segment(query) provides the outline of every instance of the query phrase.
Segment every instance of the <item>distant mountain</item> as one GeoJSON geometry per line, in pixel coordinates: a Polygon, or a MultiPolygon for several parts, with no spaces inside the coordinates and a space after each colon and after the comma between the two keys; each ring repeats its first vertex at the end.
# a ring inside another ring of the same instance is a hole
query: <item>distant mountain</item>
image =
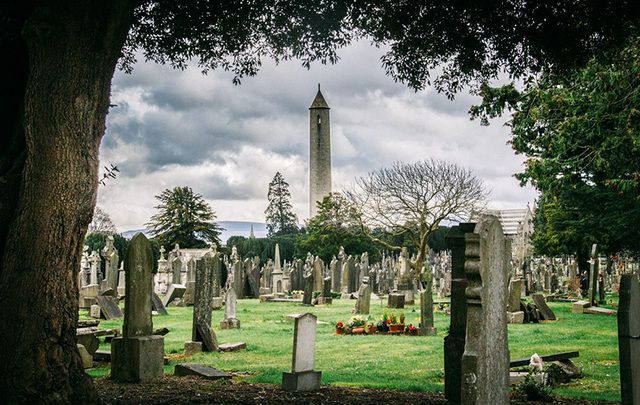
{"type": "MultiPolygon", "coordinates": [[[[224,230],[221,234],[220,238],[223,244],[232,236],[240,236],[249,237],[251,232],[251,226],[253,225],[254,236],[257,238],[262,238],[267,236],[266,224],[258,222],[238,221],[219,221],[218,223],[224,230]]],[[[121,233],[122,236],[129,239],[133,237],[136,233],[141,232],[147,236],[151,236],[151,232],[147,229],[138,229],[134,230],[129,230],[121,233]]]]}

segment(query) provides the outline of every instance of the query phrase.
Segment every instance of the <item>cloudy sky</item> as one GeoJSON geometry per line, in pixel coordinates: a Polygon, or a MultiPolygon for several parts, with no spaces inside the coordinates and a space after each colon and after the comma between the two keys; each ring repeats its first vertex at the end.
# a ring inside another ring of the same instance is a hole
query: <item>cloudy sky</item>
{"type": "Polygon", "coordinates": [[[522,207],[536,198],[534,189],[520,187],[512,174],[521,169],[522,157],[516,156],[507,144],[509,132],[502,121],[494,121],[488,128],[468,119],[468,109],[478,98],[460,93],[453,102],[431,89],[417,93],[385,76],[379,60],[382,51],[362,42],[340,51],[341,61],[336,65],[314,65],[307,71],[296,60],[275,66],[267,60],[257,77],[244,79],[240,86],[233,85],[231,73],[215,71],[203,76],[196,67],[179,72],[166,66],[139,62],[131,75],[118,72],[113,81],[112,104],[101,149],[101,163],[118,165],[121,172],[117,179],[99,187],[98,204],[109,213],[120,231],[141,228],[154,212],[155,196],[165,189],[186,185],[204,196],[216,212],[219,220],[263,221],[268,184],[277,170],[282,172],[290,187],[295,210],[302,221],[308,213],[309,106],[315,95],[318,82],[331,109],[333,187],[337,190],[352,183],[354,177],[398,160],[410,162],[428,158],[449,160],[471,168],[491,189],[490,206],[497,208],[522,207]]]}

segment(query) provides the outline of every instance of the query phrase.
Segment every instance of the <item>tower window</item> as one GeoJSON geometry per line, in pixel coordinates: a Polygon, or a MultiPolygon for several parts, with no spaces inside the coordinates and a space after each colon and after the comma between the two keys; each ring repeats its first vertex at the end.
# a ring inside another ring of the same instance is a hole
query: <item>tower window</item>
{"type": "Polygon", "coordinates": [[[317,117],[317,125],[320,126],[321,124],[321,118],[319,114],[317,117]]]}

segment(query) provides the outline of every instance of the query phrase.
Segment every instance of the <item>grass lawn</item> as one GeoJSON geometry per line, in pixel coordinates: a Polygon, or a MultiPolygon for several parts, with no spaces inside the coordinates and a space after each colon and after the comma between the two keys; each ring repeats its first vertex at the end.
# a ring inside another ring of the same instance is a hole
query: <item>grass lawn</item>
{"type": "MultiPolygon", "coordinates": [[[[164,371],[171,374],[175,363],[186,362],[205,363],[221,370],[245,373],[247,381],[281,384],[281,372],[290,370],[293,335],[293,322],[285,320],[287,314],[313,312],[318,318],[316,353],[316,369],[323,372],[322,380],[324,384],[405,390],[442,391],[444,382],[443,339],[449,326],[449,316],[436,312],[434,321],[439,335],[431,337],[375,335],[371,336],[335,335],[334,322],[349,320],[356,300],[334,300],[334,304],[329,306],[304,307],[290,303],[260,303],[255,299],[238,301],[238,315],[242,329],[220,330],[218,323],[223,317],[223,311],[213,311],[213,325],[220,343],[247,342],[247,350],[234,353],[202,353],[186,359],[182,354],[185,341],[191,338],[192,307],[182,308],[168,308],[170,316],[154,316],[154,327],[167,327],[171,332],[165,336],[165,352],[171,361],[164,371]]],[[[553,389],[556,394],[567,397],[615,401],[620,401],[616,317],[601,315],[573,315],[570,303],[549,303],[559,320],[537,324],[509,325],[509,347],[512,359],[528,357],[535,353],[542,354],[578,350],[581,356],[573,361],[583,370],[584,377],[569,384],[553,389]]],[[[419,324],[419,307],[415,305],[404,309],[407,323],[419,324]]],[[[371,301],[371,316],[378,319],[383,311],[380,301],[371,301]]],[[[121,321],[102,321],[100,328],[121,328],[121,321]]],[[[88,370],[93,377],[108,374],[108,367],[88,370]]],[[[86,318],[86,312],[82,310],[81,318],[86,318]]],[[[107,349],[108,345],[102,343],[100,348],[107,349]]]]}

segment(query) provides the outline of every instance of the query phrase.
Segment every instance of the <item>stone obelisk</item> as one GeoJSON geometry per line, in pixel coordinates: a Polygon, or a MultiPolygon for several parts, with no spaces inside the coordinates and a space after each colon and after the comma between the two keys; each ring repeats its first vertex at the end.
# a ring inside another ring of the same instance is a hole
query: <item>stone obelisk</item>
{"type": "Polygon", "coordinates": [[[331,154],[330,131],[330,109],[320,90],[320,86],[318,83],[318,91],[309,109],[310,113],[310,183],[309,216],[312,217],[317,213],[317,202],[320,202],[326,196],[331,193],[332,186],[331,177],[331,154]]]}

